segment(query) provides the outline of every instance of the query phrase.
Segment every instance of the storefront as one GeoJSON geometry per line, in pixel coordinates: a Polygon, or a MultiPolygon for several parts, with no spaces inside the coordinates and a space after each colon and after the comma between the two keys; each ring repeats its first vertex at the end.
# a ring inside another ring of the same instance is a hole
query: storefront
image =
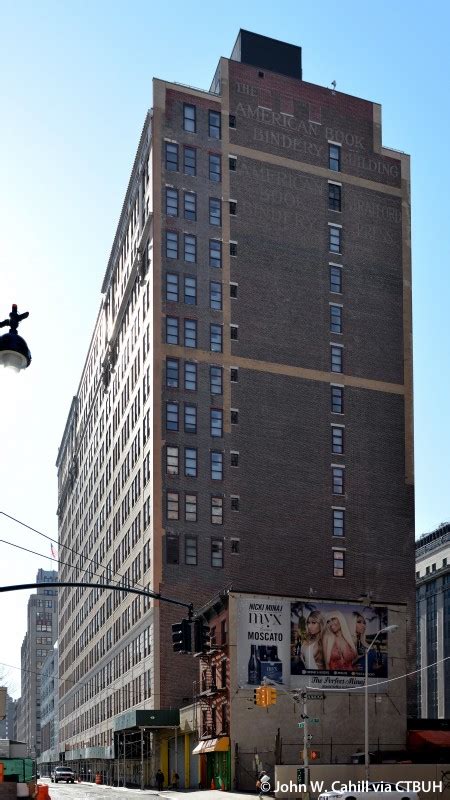
{"type": "Polygon", "coordinates": [[[231,786],[231,771],[230,740],[228,736],[221,737],[203,740],[194,748],[193,754],[200,756],[200,768],[201,784],[204,789],[212,788],[226,790],[230,790],[231,786]]]}

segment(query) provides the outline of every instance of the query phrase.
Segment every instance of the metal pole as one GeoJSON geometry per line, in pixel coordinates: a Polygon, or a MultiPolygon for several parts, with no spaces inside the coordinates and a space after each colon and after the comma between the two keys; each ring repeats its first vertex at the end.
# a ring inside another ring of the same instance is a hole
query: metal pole
{"type": "Polygon", "coordinates": [[[175,765],[174,770],[177,775],[178,773],[178,737],[177,732],[178,730],[176,726],[175,729],[175,752],[174,763],[175,765]]]}
{"type": "Polygon", "coordinates": [[[304,691],[301,696],[302,698],[302,717],[304,724],[304,737],[303,735],[304,751],[303,756],[305,771],[305,778],[306,794],[308,797],[309,789],[309,768],[308,745],[308,725],[307,702],[307,695],[304,691]]]}
{"type": "Polygon", "coordinates": [[[126,757],[125,753],[126,747],[126,736],[125,731],[124,729],[123,740],[123,783],[124,789],[126,786],[126,757]]]}
{"type": "Polygon", "coordinates": [[[144,729],[145,728],[141,727],[141,779],[141,789],[143,792],[144,788],[144,729]]]}
{"type": "Polygon", "coordinates": [[[365,735],[365,747],[364,745],[365,753],[365,777],[366,783],[369,779],[369,732],[368,709],[368,654],[370,649],[370,645],[365,652],[365,727],[364,731],[365,735]]]}

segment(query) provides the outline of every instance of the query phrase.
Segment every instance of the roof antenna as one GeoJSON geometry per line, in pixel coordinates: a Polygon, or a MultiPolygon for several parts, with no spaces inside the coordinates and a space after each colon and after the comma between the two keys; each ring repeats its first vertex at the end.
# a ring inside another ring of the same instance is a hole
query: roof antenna
{"type": "Polygon", "coordinates": [[[332,93],[334,96],[336,87],[336,82],[334,79],[331,83],[332,88],[333,87],[332,93]]]}

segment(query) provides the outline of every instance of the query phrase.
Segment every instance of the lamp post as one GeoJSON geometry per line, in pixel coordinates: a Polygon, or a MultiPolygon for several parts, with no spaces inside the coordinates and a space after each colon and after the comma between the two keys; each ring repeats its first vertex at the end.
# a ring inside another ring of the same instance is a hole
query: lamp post
{"type": "Polygon", "coordinates": [[[17,305],[13,303],[12,308],[8,318],[0,322],[0,328],[10,326],[10,332],[0,336],[0,365],[11,368],[17,372],[28,367],[31,362],[31,355],[26,342],[17,332],[18,324],[29,316],[29,312],[18,314],[17,309],[17,305]]]}
{"type": "Polygon", "coordinates": [[[368,706],[368,655],[373,646],[381,634],[387,633],[398,628],[398,625],[389,625],[379,630],[378,632],[367,648],[365,654],[365,780],[369,781],[369,729],[368,706]]]}

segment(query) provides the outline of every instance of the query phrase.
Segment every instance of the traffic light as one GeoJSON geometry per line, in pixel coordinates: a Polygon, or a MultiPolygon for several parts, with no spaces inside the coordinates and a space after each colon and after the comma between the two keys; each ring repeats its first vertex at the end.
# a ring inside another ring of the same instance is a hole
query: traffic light
{"type": "Polygon", "coordinates": [[[254,704],[258,706],[263,706],[262,698],[262,694],[264,687],[259,687],[255,689],[254,690],[254,704]]]}
{"type": "Polygon", "coordinates": [[[276,704],[277,700],[277,689],[274,687],[267,687],[268,693],[268,705],[271,705],[276,704]]]}
{"type": "Polygon", "coordinates": [[[194,620],[194,653],[207,653],[210,649],[210,628],[205,624],[201,618],[199,618],[194,620]]]}
{"type": "Polygon", "coordinates": [[[277,696],[277,692],[276,688],[271,687],[267,686],[260,686],[254,690],[254,704],[263,707],[267,707],[276,703],[277,696]]]}
{"type": "Polygon", "coordinates": [[[314,761],[320,758],[320,752],[316,750],[311,750],[309,754],[309,759],[312,761],[314,761]]]}
{"type": "Polygon", "coordinates": [[[172,624],[172,639],[174,652],[187,653],[191,653],[191,629],[189,620],[183,619],[180,623],[172,624]]]}

